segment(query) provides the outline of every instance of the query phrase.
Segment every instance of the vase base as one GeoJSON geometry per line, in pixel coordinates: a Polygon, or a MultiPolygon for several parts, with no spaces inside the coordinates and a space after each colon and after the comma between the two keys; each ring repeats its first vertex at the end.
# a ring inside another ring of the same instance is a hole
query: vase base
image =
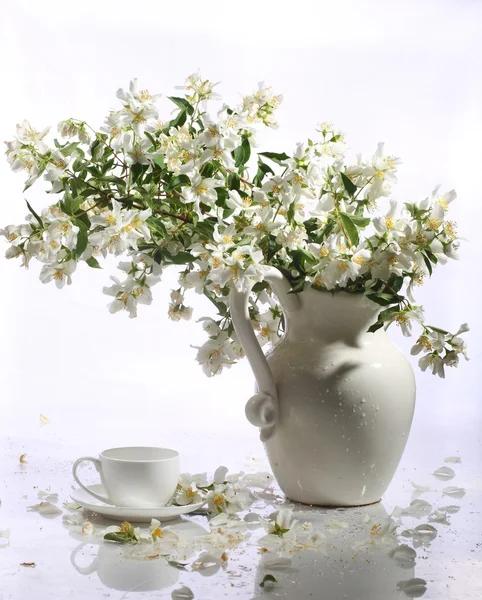
{"type": "Polygon", "coordinates": [[[380,502],[381,498],[377,500],[363,503],[345,504],[347,503],[311,503],[293,499],[287,496],[286,497],[287,499],[294,503],[312,507],[321,508],[333,509],[338,508],[354,508],[368,506],[376,504],[380,502]]]}

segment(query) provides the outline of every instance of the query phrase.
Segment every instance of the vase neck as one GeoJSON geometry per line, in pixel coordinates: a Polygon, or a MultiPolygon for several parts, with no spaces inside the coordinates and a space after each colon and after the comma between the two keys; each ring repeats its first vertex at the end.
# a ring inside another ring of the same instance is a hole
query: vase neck
{"type": "Polygon", "coordinates": [[[333,292],[318,291],[311,288],[299,294],[300,305],[299,309],[286,315],[287,325],[286,338],[291,341],[316,341],[326,343],[338,341],[351,345],[358,344],[365,335],[370,325],[374,323],[380,310],[379,306],[366,298],[363,294],[356,294],[344,292],[333,292]]]}

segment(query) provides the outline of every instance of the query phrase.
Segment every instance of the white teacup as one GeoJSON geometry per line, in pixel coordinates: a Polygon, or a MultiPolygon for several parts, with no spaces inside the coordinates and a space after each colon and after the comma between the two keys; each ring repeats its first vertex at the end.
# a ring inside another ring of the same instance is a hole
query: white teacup
{"type": "Polygon", "coordinates": [[[165,506],[175,492],[179,479],[180,472],[179,455],[177,451],[169,449],[153,447],[120,447],[103,451],[98,458],[86,456],[76,460],[73,466],[73,475],[76,482],[91,495],[106,503],[119,507],[142,508],[151,508],[165,506]],[[100,475],[101,480],[106,492],[106,496],[94,492],[81,482],[77,474],[78,467],[82,461],[91,461],[100,475]]]}

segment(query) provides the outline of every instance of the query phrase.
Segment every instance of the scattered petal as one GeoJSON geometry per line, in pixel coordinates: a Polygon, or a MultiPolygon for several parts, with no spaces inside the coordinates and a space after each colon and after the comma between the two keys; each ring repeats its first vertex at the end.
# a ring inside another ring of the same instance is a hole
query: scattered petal
{"type": "Polygon", "coordinates": [[[437,530],[432,526],[427,524],[423,524],[418,526],[414,528],[414,542],[417,546],[429,544],[437,535],[437,530]]]}
{"type": "Polygon", "coordinates": [[[27,510],[31,512],[37,512],[43,515],[57,515],[62,514],[63,511],[51,503],[49,502],[41,502],[41,503],[27,507],[27,510]]]}
{"type": "Polygon", "coordinates": [[[5,529],[7,530],[0,530],[0,548],[4,548],[8,546],[10,542],[10,533],[11,533],[10,529],[5,529]]]}
{"type": "Polygon", "coordinates": [[[19,566],[29,567],[33,568],[36,567],[36,563],[34,562],[24,562],[19,564],[21,565],[19,566]]]}
{"type": "Polygon", "coordinates": [[[219,466],[216,470],[214,474],[214,483],[219,484],[221,484],[225,482],[227,473],[228,472],[228,468],[224,466],[219,466]]]}
{"type": "Polygon", "coordinates": [[[431,522],[435,522],[445,524],[447,525],[451,523],[450,522],[448,518],[447,513],[439,510],[434,510],[434,512],[427,519],[431,522]]]}
{"type": "Polygon", "coordinates": [[[454,470],[449,467],[443,466],[436,470],[433,474],[437,479],[444,480],[449,480],[456,476],[454,470]]]}
{"type": "Polygon", "coordinates": [[[257,513],[251,512],[247,514],[246,514],[244,518],[244,521],[249,523],[258,522],[260,521],[261,517],[262,516],[257,513]]]}
{"type": "Polygon", "coordinates": [[[42,426],[46,425],[50,423],[50,421],[45,415],[41,414],[40,415],[40,425],[42,426]]]}
{"type": "Polygon", "coordinates": [[[458,487],[454,486],[448,486],[443,489],[443,495],[445,495],[456,498],[461,498],[465,496],[466,492],[467,491],[463,488],[458,487]]]}
{"type": "Polygon", "coordinates": [[[449,463],[461,463],[461,458],[456,456],[452,456],[450,457],[446,457],[444,460],[444,462],[449,463]]]}
{"type": "Polygon", "coordinates": [[[411,485],[413,486],[415,490],[420,492],[421,493],[429,492],[431,489],[431,487],[430,486],[422,485],[417,484],[412,481],[410,481],[411,485]]]}
{"type": "Polygon", "coordinates": [[[406,544],[402,544],[393,549],[394,550],[389,551],[388,555],[395,560],[400,567],[405,568],[411,568],[415,567],[417,554],[415,550],[406,544]]]}
{"type": "Polygon", "coordinates": [[[63,506],[69,510],[83,510],[83,507],[77,503],[75,502],[65,502],[64,501],[63,506]]]}
{"type": "Polygon", "coordinates": [[[58,493],[52,493],[44,491],[39,491],[38,494],[38,498],[45,501],[50,502],[57,502],[58,500],[58,493]]]}
{"type": "Polygon", "coordinates": [[[25,464],[29,462],[26,459],[27,454],[26,453],[22,453],[19,458],[19,462],[22,464],[25,464]]]}
{"type": "Polygon", "coordinates": [[[209,570],[209,573],[204,573],[207,575],[211,575],[218,571],[221,564],[221,559],[211,554],[204,552],[199,556],[197,560],[192,563],[191,567],[193,571],[205,571],[209,570]]]}
{"type": "Polygon", "coordinates": [[[186,586],[182,586],[182,587],[177,589],[172,592],[171,596],[173,600],[191,600],[195,597],[191,589],[186,586]]]}
{"type": "Polygon", "coordinates": [[[95,533],[95,529],[92,523],[88,521],[83,524],[82,529],[82,535],[89,536],[93,535],[95,533]]]}
{"type": "Polygon", "coordinates": [[[442,506],[437,509],[440,511],[442,511],[450,514],[454,514],[460,511],[460,506],[456,505],[448,505],[446,506],[442,506]]]}
{"type": "Polygon", "coordinates": [[[413,579],[398,582],[397,587],[406,594],[409,598],[417,598],[422,596],[426,591],[426,580],[419,578],[411,578],[413,579]]]}

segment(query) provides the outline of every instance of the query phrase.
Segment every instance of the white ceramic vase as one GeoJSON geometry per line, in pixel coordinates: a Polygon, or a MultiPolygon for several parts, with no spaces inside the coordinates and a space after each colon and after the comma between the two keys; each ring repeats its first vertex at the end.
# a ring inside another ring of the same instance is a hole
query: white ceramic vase
{"type": "Polygon", "coordinates": [[[360,294],[320,291],[310,288],[299,294],[289,294],[289,283],[276,268],[266,267],[266,277],[279,300],[285,313],[286,329],[284,337],[266,357],[259,345],[251,325],[248,313],[249,292],[231,291],[230,304],[234,326],[246,353],[256,379],[258,392],[247,402],[246,414],[249,421],[260,428],[261,434],[274,475],[286,496],[301,503],[331,506],[351,506],[368,504],[379,501],[391,480],[401,458],[412,422],[415,400],[415,383],[412,368],[407,360],[382,329],[368,334],[367,329],[376,319],[380,307],[360,294]]]}

